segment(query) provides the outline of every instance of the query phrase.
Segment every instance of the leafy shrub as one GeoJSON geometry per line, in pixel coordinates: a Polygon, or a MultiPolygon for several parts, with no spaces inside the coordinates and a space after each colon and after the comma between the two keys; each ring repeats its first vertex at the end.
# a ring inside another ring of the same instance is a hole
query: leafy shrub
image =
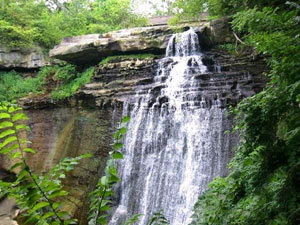
{"type": "Polygon", "coordinates": [[[22,78],[21,74],[18,73],[14,71],[10,71],[12,72],[0,72],[0,101],[17,99],[21,97],[23,97],[29,94],[30,92],[35,93],[39,93],[43,92],[44,79],[46,75],[45,73],[41,73],[34,78],[30,77],[24,78],[22,78]]]}
{"type": "Polygon", "coordinates": [[[130,4],[130,0],[108,0],[104,1],[80,0],[66,1],[63,3],[59,1],[44,1],[26,0],[10,1],[2,0],[0,10],[0,41],[8,47],[15,47],[30,48],[37,44],[44,48],[49,49],[60,42],[65,37],[93,33],[101,33],[124,28],[136,26],[142,26],[147,24],[147,19],[137,14],[133,13],[130,4]]]}
{"type": "Polygon", "coordinates": [[[64,67],[64,69],[59,69],[56,74],[55,72],[54,78],[59,80],[63,83],[58,87],[53,90],[51,94],[52,98],[57,100],[64,99],[70,97],[82,86],[90,81],[93,75],[94,70],[93,66],[88,69],[87,69],[82,73],[80,73],[76,72],[74,67],[72,66],[66,66],[68,67],[64,67]]]}
{"type": "Polygon", "coordinates": [[[14,71],[8,72],[0,72],[0,100],[2,101],[6,100],[7,101],[15,100],[19,98],[27,96],[30,93],[39,94],[44,93],[47,85],[46,83],[50,78],[56,82],[56,86],[53,91],[52,89],[51,96],[53,99],[58,100],[64,99],[70,97],[81,87],[85,84],[89,82],[93,74],[94,69],[93,66],[81,73],[77,72],[73,65],[67,64],[69,65],[61,66],[43,67],[38,74],[34,77],[23,77],[21,74],[14,71]]]}

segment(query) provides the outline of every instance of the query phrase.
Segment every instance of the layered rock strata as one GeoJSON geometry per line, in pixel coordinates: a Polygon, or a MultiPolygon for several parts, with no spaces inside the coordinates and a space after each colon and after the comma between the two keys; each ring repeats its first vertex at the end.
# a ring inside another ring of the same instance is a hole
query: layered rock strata
{"type": "Polygon", "coordinates": [[[95,64],[105,57],[112,55],[118,55],[136,53],[136,52],[143,53],[151,52],[157,54],[164,54],[168,42],[171,36],[175,32],[179,32],[187,29],[192,25],[200,38],[200,41],[203,46],[209,46],[213,44],[228,42],[232,41],[232,34],[228,25],[228,20],[224,18],[211,22],[203,21],[199,23],[171,27],[167,25],[147,27],[143,27],[114,31],[102,34],[92,34],[66,38],[58,45],[53,48],[50,52],[50,57],[81,65],[91,64],[95,64]]]}
{"type": "MultiPolygon", "coordinates": [[[[199,96],[199,98],[203,97],[207,100],[206,104],[209,104],[217,98],[221,101],[222,107],[226,107],[230,105],[235,105],[242,99],[246,97],[251,96],[263,89],[267,80],[263,73],[266,69],[265,64],[259,56],[254,57],[247,54],[239,56],[231,56],[228,52],[219,50],[216,48],[205,52],[203,59],[203,63],[207,66],[209,71],[203,74],[195,74],[194,79],[200,80],[198,90],[205,90],[206,96],[199,96]]],[[[84,86],[78,94],[79,98],[88,99],[94,99],[88,102],[96,107],[104,108],[109,107],[117,102],[122,103],[125,99],[135,103],[135,94],[138,92],[144,92],[159,93],[162,87],[164,87],[164,81],[158,85],[153,86],[153,78],[155,77],[159,59],[157,58],[150,58],[148,59],[128,59],[116,60],[106,64],[96,67],[94,76],[92,82],[84,86]]],[[[152,103],[156,101],[155,97],[159,96],[155,96],[152,103]]],[[[171,62],[164,62],[167,64],[171,62]]]]}
{"type": "Polygon", "coordinates": [[[43,52],[41,48],[37,47],[30,49],[26,50],[17,48],[11,49],[7,48],[3,46],[0,46],[0,69],[28,69],[26,70],[38,69],[42,67],[50,64],[48,56],[46,56],[43,52]]]}
{"type": "MultiPolygon", "coordinates": [[[[69,193],[64,203],[65,209],[73,214],[78,219],[80,224],[87,224],[87,213],[89,208],[88,193],[92,191],[98,179],[102,174],[111,142],[113,126],[111,115],[114,109],[98,110],[76,107],[72,108],[68,107],[60,107],[62,108],[48,109],[44,108],[39,110],[31,109],[25,111],[30,119],[28,123],[31,129],[28,139],[32,141],[31,147],[36,150],[36,154],[32,155],[28,155],[28,163],[35,172],[42,174],[46,172],[64,158],[68,156],[75,157],[86,153],[90,153],[94,156],[83,160],[76,166],[74,170],[67,174],[67,178],[64,181],[65,188],[69,193]]],[[[11,163],[0,156],[0,177],[1,171],[8,171],[11,165],[11,163]]],[[[0,213],[1,209],[5,210],[4,204],[14,204],[4,200],[3,205],[0,199],[0,213]]],[[[5,215],[10,216],[8,211],[5,215]]]]}

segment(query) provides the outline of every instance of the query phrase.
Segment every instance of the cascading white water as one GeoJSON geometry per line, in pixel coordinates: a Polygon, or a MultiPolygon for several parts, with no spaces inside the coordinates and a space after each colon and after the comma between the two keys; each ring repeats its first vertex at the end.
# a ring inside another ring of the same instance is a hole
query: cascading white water
{"type": "Polygon", "coordinates": [[[128,126],[128,132],[124,141],[124,158],[119,166],[121,181],[119,189],[120,195],[120,200],[110,222],[111,225],[120,224],[124,219],[136,213],[144,214],[138,224],[145,225],[152,213],[161,210],[172,225],[185,225],[191,222],[192,209],[200,194],[207,188],[207,184],[217,175],[226,175],[226,166],[231,156],[232,140],[224,135],[224,131],[230,128],[230,123],[218,98],[209,96],[213,100],[208,100],[209,93],[199,86],[199,80],[195,79],[195,75],[206,73],[206,68],[203,64],[197,34],[191,29],[180,34],[172,35],[167,48],[166,55],[160,62],[158,71],[150,88],[137,91],[134,105],[125,104],[124,113],[130,112],[131,121],[128,126]]]}

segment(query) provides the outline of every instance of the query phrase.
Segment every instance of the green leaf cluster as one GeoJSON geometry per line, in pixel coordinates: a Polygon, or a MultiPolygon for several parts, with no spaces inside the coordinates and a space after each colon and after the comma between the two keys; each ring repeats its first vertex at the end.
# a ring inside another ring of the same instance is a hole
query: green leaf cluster
{"type": "Polygon", "coordinates": [[[169,223],[165,216],[164,215],[162,210],[159,211],[154,213],[153,214],[152,216],[147,223],[147,225],[168,225],[169,223]]]}
{"type": "Polygon", "coordinates": [[[287,0],[242,0],[244,1],[236,0],[176,0],[172,6],[177,13],[171,21],[172,24],[185,21],[194,21],[202,17],[201,12],[208,12],[210,17],[215,19],[220,17],[225,16],[231,17],[233,15],[237,12],[241,12],[250,9],[256,8],[261,9],[268,6],[275,7],[280,6],[284,6],[287,0]]]}
{"type": "Polygon", "coordinates": [[[100,61],[99,65],[104,65],[111,62],[115,60],[119,60],[134,59],[142,59],[153,58],[156,56],[153,54],[147,53],[149,54],[133,54],[127,55],[113,56],[109,56],[100,61]]]}
{"type": "Polygon", "coordinates": [[[93,22],[88,23],[87,27],[88,33],[102,33],[114,30],[117,30],[130,27],[134,27],[145,26],[147,23],[147,19],[137,14],[133,13],[133,9],[131,7],[131,0],[98,0],[91,2],[93,8],[90,12],[90,16],[93,22]]]}
{"type": "Polygon", "coordinates": [[[94,72],[94,67],[91,67],[85,70],[81,73],[77,72],[74,66],[72,65],[68,65],[64,67],[57,67],[53,68],[53,72],[55,73],[53,77],[55,80],[60,81],[59,85],[52,91],[51,96],[53,99],[58,100],[68,98],[72,96],[75,92],[85,84],[89,82],[90,82],[94,72]]]}

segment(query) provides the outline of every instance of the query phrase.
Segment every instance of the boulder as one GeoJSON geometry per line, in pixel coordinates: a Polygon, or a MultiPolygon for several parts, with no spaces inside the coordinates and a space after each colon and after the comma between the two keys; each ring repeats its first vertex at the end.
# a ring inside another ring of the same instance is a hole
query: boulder
{"type": "Polygon", "coordinates": [[[212,41],[216,43],[225,43],[232,42],[232,40],[235,40],[232,35],[233,35],[232,31],[229,25],[229,19],[226,17],[222,17],[224,18],[217,19],[210,22],[209,29],[211,31],[211,35],[213,39],[212,41]]]}
{"type": "Polygon", "coordinates": [[[0,46],[0,69],[10,69],[14,68],[21,69],[37,69],[49,64],[49,60],[47,56],[43,53],[41,48],[37,47],[35,47],[31,49],[26,50],[18,48],[9,49],[9,48],[2,46],[0,46]]]}
{"type": "Polygon", "coordinates": [[[15,225],[19,224],[14,220],[16,218],[20,211],[18,207],[12,199],[9,199],[5,198],[1,200],[0,201],[0,225],[15,225]]]}
{"type": "Polygon", "coordinates": [[[13,220],[9,217],[5,216],[7,217],[0,217],[0,225],[18,225],[17,221],[13,220]]]}
{"type": "MultiPolygon", "coordinates": [[[[0,198],[0,225],[18,225],[18,224],[14,219],[16,218],[20,211],[18,206],[16,205],[14,200],[12,199],[8,199],[7,197],[4,197],[0,198]]],[[[7,182],[9,181],[13,181],[15,179],[15,175],[7,171],[0,166],[0,179],[7,182]]]]}

